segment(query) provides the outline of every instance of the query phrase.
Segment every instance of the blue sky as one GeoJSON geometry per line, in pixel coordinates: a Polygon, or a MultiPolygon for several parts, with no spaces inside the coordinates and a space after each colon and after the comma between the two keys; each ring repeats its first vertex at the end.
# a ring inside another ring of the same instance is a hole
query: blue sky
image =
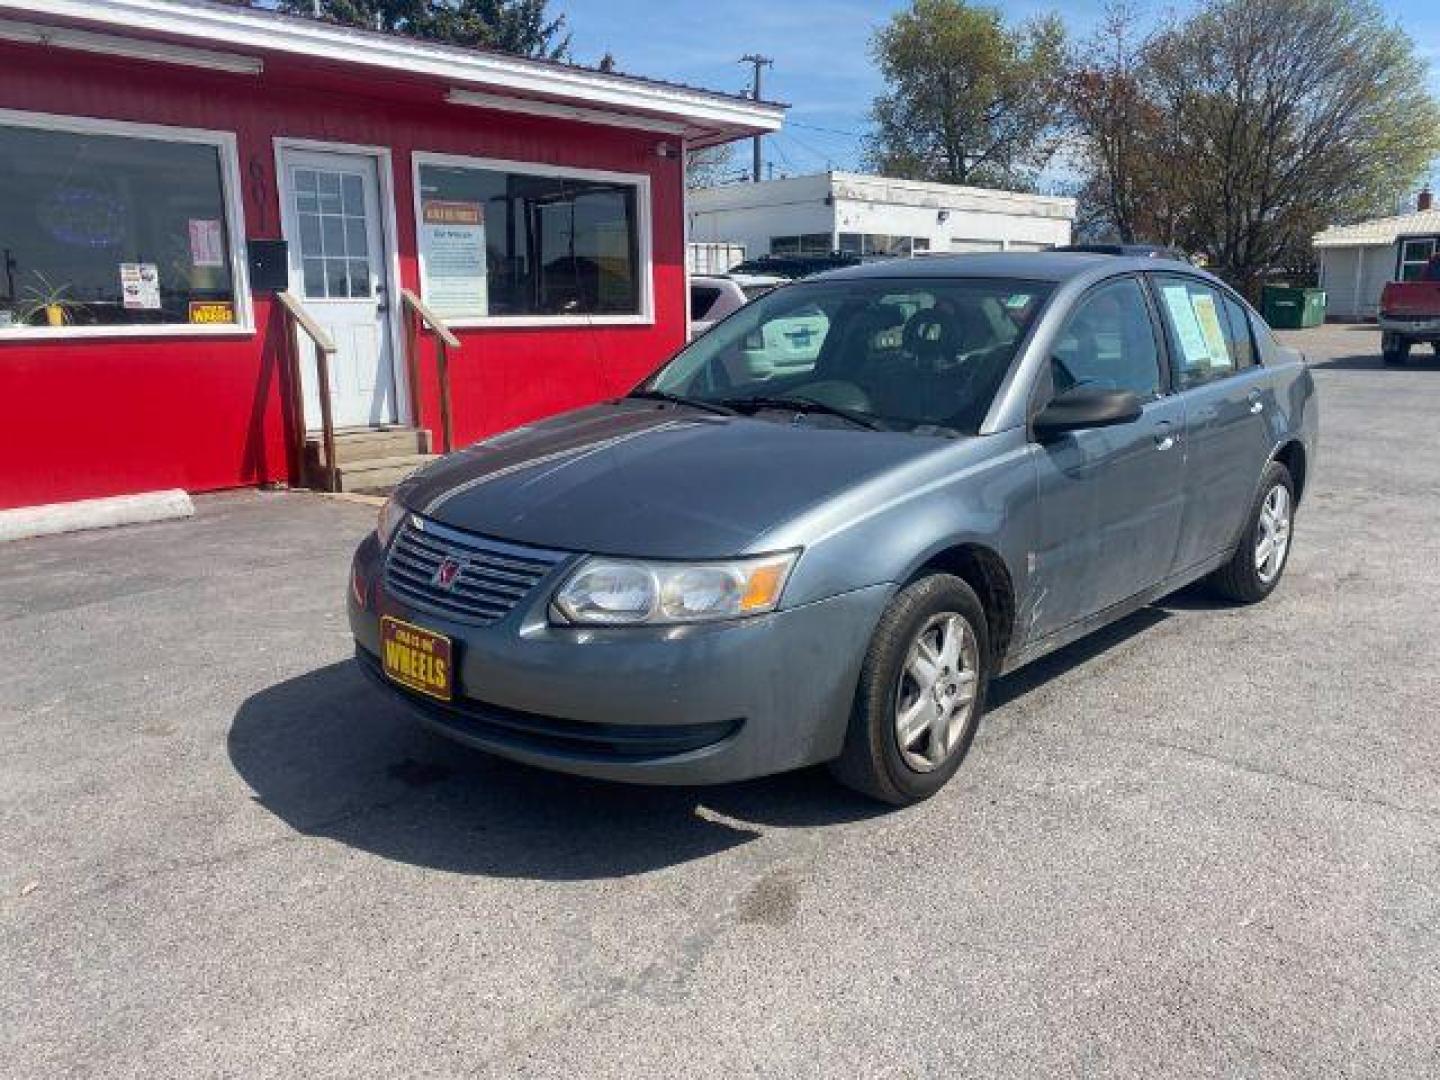
{"type": "MultiPolygon", "coordinates": [[[[868,58],[867,45],[872,30],[908,4],[899,0],[549,0],[552,11],[566,13],[574,35],[573,48],[577,61],[594,64],[608,49],[615,55],[620,70],[734,92],[748,87],[748,67],[735,62],[744,53],[758,51],[776,60],[765,76],[764,96],[792,104],[785,132],[771,140],[768,155],[778,172],[816,172],[828,166],[850,169],[859,165],[859,146],[870,102],[882,88],[868,58]]],[[[1440,0],[1382,0],[1382,8],[1408,31],[1431,64],[1431,82],[1440,96],[1440,0]]],[[[1099,16],[1104,0],[1066,0],[1052,4],[1012,0],[1002,5],[1013,21],[1042,11],[1061,10],[1075,35],[1086,36],[1099,16]]],[[[1181,3],[1151,3],[1154,13],[1191,6],[1181,3]]]]}

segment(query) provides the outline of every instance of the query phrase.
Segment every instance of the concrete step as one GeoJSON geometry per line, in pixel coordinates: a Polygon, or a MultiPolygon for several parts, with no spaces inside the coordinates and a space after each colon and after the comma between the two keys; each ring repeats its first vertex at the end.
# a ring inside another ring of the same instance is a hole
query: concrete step
{"type": "MultiPolygon", "coordinates": [[[[427,430],[401,427],[393,427],[336,432],[335,439],[337,465],[426,453],[432,450],[430,434],[427,430]]],[[[307,438],[306,448],[307,464],[315,468],[324,460],[323,441],[318,435],[307,438]]]]}
{"type": "MultiPolygon", "coordinates": [[[[381,492],[392,488],[421,466],[435,459],[439,455],[415,453],[347,462],[342,461],[338,468],[339,490],[346,492],[381,492]]],[[[318,470],[311,475],[319,482],[322,478],[318,470]]]]}

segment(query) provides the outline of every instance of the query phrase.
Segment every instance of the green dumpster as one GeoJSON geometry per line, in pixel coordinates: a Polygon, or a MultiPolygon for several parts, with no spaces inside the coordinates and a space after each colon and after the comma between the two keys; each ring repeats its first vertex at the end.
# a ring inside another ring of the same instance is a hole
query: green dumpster
{"type": "Polygon", "coordinates": [[[1265,286],[1262,292],[1262,314],[1271,327],[1281,329],[1297,329],[1318,326],[1324,322],[1327,302],[1325,291],[1320,289],[1272,285],[1265,286]]]}

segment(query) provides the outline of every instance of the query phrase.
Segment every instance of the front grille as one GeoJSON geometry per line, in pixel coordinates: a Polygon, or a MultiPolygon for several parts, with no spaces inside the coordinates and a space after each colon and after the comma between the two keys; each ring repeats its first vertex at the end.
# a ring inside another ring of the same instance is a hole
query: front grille
{"type": "Polygon", "coordinates": [[[412,515],[404,522],[393,541],[385,564],[386,589],[401,600],[464,622],[490,624],[504,617],[552,570],[568,557],[566,553],[505,543],[439,525],[412,515]],[[448,558],[460,566],[448,588],[436,582],[437,571],[448,558]]]}

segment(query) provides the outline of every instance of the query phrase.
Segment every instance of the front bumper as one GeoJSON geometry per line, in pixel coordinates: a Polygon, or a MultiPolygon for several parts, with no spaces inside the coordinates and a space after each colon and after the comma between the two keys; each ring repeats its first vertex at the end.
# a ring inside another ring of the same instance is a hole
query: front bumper
{"type": "Polygon", "coordinates": [[[1378,326],[1382,333],[1404,338],[1414,341],[1440,341],[1440,318],[1407,319],[1381,315],[1378,320],[1378,326]]]}
{"type": "Polygon", "coordinates": [[[679,627],[574,628],[549,625],[548,598],[568,567],[560,567],[506,616],[488,627],[466,624],[408,604],[387,592],[383,578],[383,554],[372,534],[356,552],[347,606],[361,667],[415,709],[422,720],[448,736],[496,754],[548,768],[606,779],[663,784],[721,783],[784,771],[833,758],[840,753],[866,646],[892,590],[889,585],[872,586],[801,607],[730,623],[679,627]],[[449,636],[455,644],[456,699],[448,705],[431,701],[388,682],[379,670],[380,617],[389,614],[449,636]]]}

